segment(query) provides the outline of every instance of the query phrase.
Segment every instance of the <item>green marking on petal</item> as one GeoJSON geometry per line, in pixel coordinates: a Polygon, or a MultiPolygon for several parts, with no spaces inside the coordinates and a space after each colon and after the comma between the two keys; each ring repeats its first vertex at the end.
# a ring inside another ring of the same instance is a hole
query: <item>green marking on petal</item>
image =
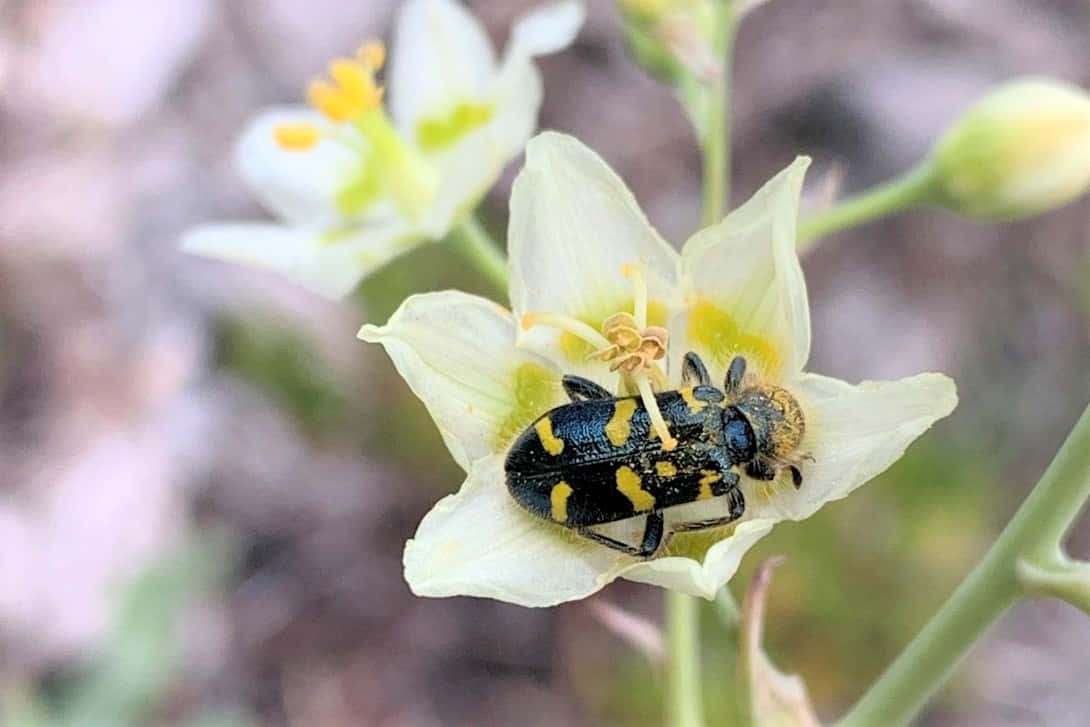
{"type": "Polygon", "coordinates": [[[468,102],[461,102],[444,114],[426,117],[419,120],[416,131],[418,145],[425,151],[432,152],[440,151],[450,146],[466,135],[489,122],[495,113],[491,104],[468,102]]]}
{"type": "Polygon", "coordinates": [[[347,182],[338,192],[336,199],[336,205],[339,212],[346,217],[361,214],[382,196],[383,188],[381,176],[375,172],[373,164],[361,164],[358,173],[347,182]]]}
{"type": "Polygon", "coordinates": [[[700,300],[689,309],[687,332],[689,339],[701,345],[712,359],[715,368],[725,368],[736,355],[742,354],[751,359],[749,363],[764,371],[766,375],[777,376],[782,370],[782,358],[773,344],[761,336],[741,331],[734,319],[720,308],[705,300],[700,300]]]}
{"type": "Polygon", "coordinates": [[[663,556],[677,556],[690,558],[702,563],[709,549],[717,543],[731,536],[739,523],[736,521],[720,528],[676,534],[670,541],[663,556]]]}
{"type": "Polygon", "coordinates": [[[496,431],[495,450],[502,451],[534,420],[554,405],[557,400],[560,383],[559,375],[551,369],[536,363],[523,363],[512,374],[511,385],[514,395],[514,406],[496,431]]]}

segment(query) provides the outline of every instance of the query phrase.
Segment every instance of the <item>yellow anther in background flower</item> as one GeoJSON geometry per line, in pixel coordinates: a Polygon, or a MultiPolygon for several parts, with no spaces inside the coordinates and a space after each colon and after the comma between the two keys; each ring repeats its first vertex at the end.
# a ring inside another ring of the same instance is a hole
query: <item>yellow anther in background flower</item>
{"type": "Polygon", "coordinates": [[[314,80],[307,87],[307,98],[310,104],[334,121],[348,121],[353,115],[353,109],[340,90],[324,80],[314,80]]]}
{"type": "Polygon", "coordinates": [[[380,41],[372,41],[361,46],[357,52],[357,59],[373,72],[379,70],[384,64],[386,56],[386,49],[384,44],[380,41]]]}
{"type": "Polygon", "coordinates": [[[333,83],[321,79],[313,81],[307,88],[307,99],[316,108],[334,121],[347,121],[378,106],[381,102],[384,94],[384,89],[375,85],[372,70],[369,65],[347,58],[339,58],[332,61],[329,66],[329,73],[333,83]]]}
{"type": "Polygon", "coordinates": [[[299,151],[309,149],[316,145],[320,136],[318,129],[310,124],[279,124],[274,129],[274,138],[279,146],[287,150],[299,151]]]}

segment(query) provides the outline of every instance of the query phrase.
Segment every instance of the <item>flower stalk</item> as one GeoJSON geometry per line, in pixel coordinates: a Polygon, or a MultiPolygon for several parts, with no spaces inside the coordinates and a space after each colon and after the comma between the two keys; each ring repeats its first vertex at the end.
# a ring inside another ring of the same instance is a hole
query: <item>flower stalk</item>
{"type": "Polygon", "coordinates": [[[694,597],[672,590],[666,590],[667,655],[667,724],[673,727],[703,727],[704,721],[702,698],[699,640],[699,604],[694,597]]]}
{"type": "Polygon", "coordinates": [[[502,296],[506,296],[508,281],[508,268],[506,256],[473,213],[466,215],[448,239],[454,250],[480,274],[502,296]]]}
{"type": "Polygon", "coordinates": [[[809,248],[816,240],[838,231],[865,223],[926,202],[932,196],[934,185],[933,165],[926,161],[902,175],[838,203],[800,224],[798,236],[798,248],[800,252],[809,248]]]}
{"type": "MultiPolygon", "coordinates": [[[[730,110],[731,66],[736,17],[734,0],[727,0],[720,5],[717,15],[719,49],[722,72],[719,82],[710,84],[701,139],[703,162],[701,227],[712,225],[721,219],[725,206],[729,204],[730,186],[729,174],[731,137],[730,110]]],[[[693,596],[667,589],[665,603],[668,638],[667,723],[676,727],[704,727],[699,639],[699,604],[693,596]]]]}
{"type": "Polygon", "coordinates": [[[895,726],[908,723],[984,632],[1022,597],[1055,596],[1090,613],[1090,564],[1074,562],[1063,553],[1061,541],[1090,496],[1090,410],[1089,406],[1033,491],[989,551],[941,609],[847,715],[838,723],[838,727],[859,727],[876,724],[895,726]]]}

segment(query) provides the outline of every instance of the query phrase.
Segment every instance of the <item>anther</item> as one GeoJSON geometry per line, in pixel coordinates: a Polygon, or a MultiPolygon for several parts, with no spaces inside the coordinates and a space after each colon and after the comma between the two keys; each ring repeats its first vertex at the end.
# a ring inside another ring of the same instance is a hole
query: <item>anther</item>
{"type": "Polygon", "coordinates": [[[324,80],[314,80],[307,87],[307,98],[310,104],[334,121],[347,121],[352,117],[354,110],[346,97],[340,90],[324,80]]]}
{"type": "Polygon", "coordinates": [[[357,52],[357,59],[367,67],[372,72],[378,71],[384,65],[386,56],[386,49],[384,44],[380,41],[371,41],[360,47],[357,52]]]}
{"type": "Polygon", "coordinates": [[[298,124],[280,124],[273,128],[274,139],[281,148],[294,151],[300,151],[309,149],[316,145],[320,136],[318,129],[311,124],[302,123],[298,124]]]}

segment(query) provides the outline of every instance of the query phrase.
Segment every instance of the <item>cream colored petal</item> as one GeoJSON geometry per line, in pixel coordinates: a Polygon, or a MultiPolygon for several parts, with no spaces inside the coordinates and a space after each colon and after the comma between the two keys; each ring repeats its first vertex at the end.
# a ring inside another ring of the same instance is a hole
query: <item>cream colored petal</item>
{"type": "Polygon", "coordinates": [[[270,269],[280,273],[324,296],[335,299],[347,296],[365,275],[414,246],[418,241],[405,230],[392,227],[375,228],[348,236],[333,236],[318,230],[280,226],[274,224],[241,222],[199,226],[186,232],[182,240],[182,249],[193,254],[270,269]]]}
{"type": "Polygon", "coordinates": [[[388,77],[390,111],[397,126],[409,139],[415,138],[417,122],[423,117],[447,112],[461,100],[482,98],[496,72],[495,56],[486,32],[477,19],[460,3],[453,0],[409,0],[401,10],[397,24],[388,77]]]}
{"type": "Polygon", "coordinates": [[[569,1],[555,3],[536,8],[519,20],[512,29],[500,70],[489,93],[496,114],[488,127],[504,163],[519,154],[536,128],[543,93],[541,75],[533,61],[534,57],[561,51],[572,43],[585,19],[585,10],[580,2],[569,1]]]}
{"type": "Polygon", "coordinates": [[[322,138],[315,147],[304,151],[283,149],[275,142],[273,131],[279,124],[312,124],[320,128],[328,128],[328,124],[320,114],[304,107],[280,107],[267,110],[252,121],[242,135],[236,148],[235,159],[240,174],[258,199],[269,211],[285,221],[299,226],[320,227],[335,227],[342,218],[334,202],[343,183],[358,169],[360,157],[347,146],[322,138]]]}
{"type": "Polygon", "coordinates": [[[691,558],[672,556],[635,564],[623,570],[620,575],[626,579],[680,591],[695,596],[711,599],[733,576],[746,552],[773,527],[775,521],[768,519],[751,519],[740,523],[731,535],[713,545],[707,552],[702,563],[691,558]]]}
{"type": "MultiPolygon", "coordinates": [[[[668,311],[678,309],[676,280],[677,254],[651,227],[629,190],[599,156],[572,137],[547,131],[528,142],[525,166],[516,179],[512,193],[509,229],[510,293],[513,310],[519,319],[524,313],[545,311],[579,318],[596,329],[607,316],[622,310],[632,311],[633,283],[621,273],[626,264],[640,264],[646,276],[652,324],[665,325],[668,311]]],[[[602,364],[586,365],[583,358],[592,350],[543,326],[520,332],[519,343],[553,357],[566,371],[601,377],[602,364]]]]}
{"type": "Polygon", "coordinates": [[[473,210],[496,182],[509,159],[502,156],[492,138],[482,130],[468,135],[457,142],[451,150],[436,159],[440,171],[438,189],[427,227],[428,235],[435,239],[441,239],[468,213],[473,210]]]}
{"type": "Polygon", "coordinates": [[[413,539],[407,542],[404,555],[405,579],[417,596],[442,597],[461,595],[493,598],[524,606],[541,607],[587,597],[609,583],[632,558],[591,542],[523,511],[508,494],[504,478],[502,453],[476,461],[459,493],[443,498],[423,519],[413,539]]]}
{"type": "MultiPolygon", "coordinates": [[[[809,159],[801,157],[767,183],[753,197],[719,223],[695,234],[682,249],[682,268],[688,311],[674,335],[675,341],[685,339],[689,347],[701,354],[718,382],[735,354],[747,354],[751,366],[776,379],[798,375],[808,358],[810,343],[810,324],[806,288],[795,245],[797,213],[801,187],[809,159]]],[[[679,346],[674,352],[684,353],[679,346]]]]}
{"type": "Polygon", "coordinates": [[[808,517],[827,502],[844,497],[882,472],[903,455],[907,447],[936,421],[948,415],[957,404],[956,386],[948,376],[935,373],[925,373],[895,381],[880,382],[866,381],[854,386],[839,380],[813,374],[804,374],[792,387],[806,413],[807,431],[799,454],[810,455],[800,463],[804,481],[797,491],[787,482],[772,487],[744,481],[748,510],[756,517],[799,520],[808,517]]]}
{"type": "Polygon", "coordinates": [[[493,452],[502,451],[535,419],[549,409],[567,401],[560,386],[560,374],[545,361],[532,353],[515,349],[515,324],[509,311],[490,301],[455,290],[414,295],[405,300],[385,326],[364,325],[359,334],[362,340],[383,344],[402,377],[431,413],[452,456],[467,472],[474,461],[493,452]]]}

